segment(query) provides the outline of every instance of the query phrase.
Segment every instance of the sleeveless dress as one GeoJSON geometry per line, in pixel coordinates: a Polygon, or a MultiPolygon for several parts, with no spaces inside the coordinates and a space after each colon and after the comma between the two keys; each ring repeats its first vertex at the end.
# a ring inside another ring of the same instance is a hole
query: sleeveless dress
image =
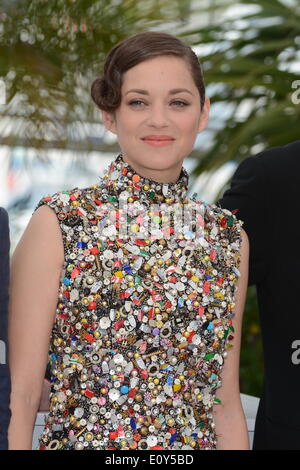
{"type": "Polygon", "coordinates": [[[49,359],[51,370],[50,410],[45,419],[45,426],[39,441],[39,450],[154,450],[158,449],[181,450],[217,449],[217,439],[212,409],[217,404],[216,389],[221,386],[220,376],[234,330],[232,323],[236,285],[239,275],[241,232],[242,222],[230,211],[187,196],[189,175],[183,167],[176,183],[160,183],[139,175],[125,160],[121,152],[109,166],[99,183],[87,188],[59,192],[41,199],[35,209],[46,204],[55,211],[62,233],[65,257],[59,288],[57,307],[50,339],[49,359]]]}

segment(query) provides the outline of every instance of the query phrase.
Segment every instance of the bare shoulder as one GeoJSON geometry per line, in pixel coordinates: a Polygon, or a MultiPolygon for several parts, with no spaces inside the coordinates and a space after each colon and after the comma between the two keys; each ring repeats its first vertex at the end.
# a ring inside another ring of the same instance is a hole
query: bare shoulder
{"type": "Polygon", "coordinates": [[[62,265],[64,258],[64,251],[62,235],[57,217],[54,211],[49,206],[43,205],[45,206],[38,207],[32,215],[26,228],[18,244],[14,253],[14,256],[21,252],[31,253],[31,256],[40,256],[41,259],[46,258],[57,264],[62,265]]]}

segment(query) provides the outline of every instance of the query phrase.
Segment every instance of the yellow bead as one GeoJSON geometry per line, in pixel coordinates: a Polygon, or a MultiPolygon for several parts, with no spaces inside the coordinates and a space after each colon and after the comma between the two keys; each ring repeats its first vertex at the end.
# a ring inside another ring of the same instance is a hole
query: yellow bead
{"type": "Polygon", "coordinates": [[[116,271],[114,274],[116,277],[123,278],[124,276],[123,272],[121,271],[116,271]]]}
{"type": "Polygon", "coordinates": [[[133,224],[130,226],[130,230],[133,232],[138,232],[140,228],[138,224],[133,224]]]}
{"type": "Polygon", "coordinates": [[[201,401],[203,399],[203,395],[200,393],[198,394],[197,395],[197,400],[201,401]]]}
{"type": "Polygon", "coordinates": [[[192,281],[197,282],[199,281],[199,278],[197,276],[193,275],[191,278],[192,281]]]}
{"type": "Polygon", "coordinates": [[[179,384],[174,384],[173,387],[173,391],[176,392],[180,390],[181,389],[181,385],[179,384]]]}
{"type": "Polygon", "coordinates": [[[183,334],[183,336],[187,338],[188,336],[189,338],[190,332],[186,331],[185,331],[183,334]]]}
{"type": "Polygon", "coordinates": [[[162,428],[161,427],[161,424],[159,420],[156,418],[155,417],[154,423],[153,423],[155,428],[158,429],[162,428]]]}
{"type": "Polygon", "coordinates": [[[167,421],[167,423],[170,427],[171,426],[174,424],[174,419],[173,418],[169,418],[167,421]]]}
{"type": "Polygon", "coordinates": [[[154,382],[155,385],[159,384],[159,382],[160,382],[158,378],[154,378],[153,382],[154,382]]]}

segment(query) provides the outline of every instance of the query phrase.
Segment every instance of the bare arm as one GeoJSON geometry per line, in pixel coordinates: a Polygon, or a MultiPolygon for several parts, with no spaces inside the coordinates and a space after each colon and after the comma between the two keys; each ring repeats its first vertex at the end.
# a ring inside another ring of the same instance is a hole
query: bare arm
{"type": "Polygon", "coordinates": [[[11,401],[12,416],[8,434],[10,450],[17,449],[31,450],[32,444],[32,434],[40,399],[47,360],[50,336],[55,315],[60,277],[64,259],[63,244],[62,237],[56,216],[50,208],[42,205],[33,215],[12,257],[10,287],[9,320],[8,328],[9,344],[9,360],[12,386],[11,401]]]}
{"type": "Polygon", "coordinates": [[[223,369],[221,374],[222,386],[217,390],[216,397],[221,400],[221,404],[215,405],[213,411],[219,450],[247,450],[250,448],[249,444],[247,426],[240,398],[239,379],[240,347],[241,341],[242,321],[248,282],[248,270],[249,244],[248,237],[243,229],[241,232],[242,241],[240,253],[241,253],[241,259],[239,269],[241,275],[237,283],[237,288],[235,302],[234,316],[232,322],[235,331],[234,338],[232,342],[233,348],[229,351],[224,363],[223,369]]]}

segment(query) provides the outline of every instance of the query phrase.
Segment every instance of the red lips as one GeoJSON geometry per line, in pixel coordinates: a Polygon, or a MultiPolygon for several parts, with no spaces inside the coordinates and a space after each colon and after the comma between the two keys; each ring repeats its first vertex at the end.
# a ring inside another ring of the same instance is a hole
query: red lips
{"type": "Polygon", "coordinates": [[[149,135],[144,137],[143,136],[142,140],[150,140],[159,141],[174,140],[174,138],[170,136],[166,135],[149,135]]]}

